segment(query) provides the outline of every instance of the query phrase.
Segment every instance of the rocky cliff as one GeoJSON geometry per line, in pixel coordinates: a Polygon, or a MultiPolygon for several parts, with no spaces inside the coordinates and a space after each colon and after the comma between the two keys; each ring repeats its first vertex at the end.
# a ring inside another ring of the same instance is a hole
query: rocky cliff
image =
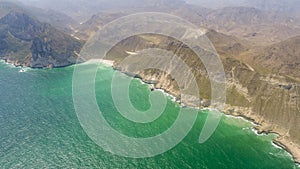
{"type": "Polygon", "coordinates": [[[53,27],[49,24],[40,22],[29,15],[25,13],[20,11],[12,10],[5,16],[0,19],[0,45],[1,43],[0,52],[0,57],[16,65],[21,65],[35,68],[52,67],[58,67],[70,65],[76,63],[77,55],[82,47],[82,42],[60,31],[53,27]]]}

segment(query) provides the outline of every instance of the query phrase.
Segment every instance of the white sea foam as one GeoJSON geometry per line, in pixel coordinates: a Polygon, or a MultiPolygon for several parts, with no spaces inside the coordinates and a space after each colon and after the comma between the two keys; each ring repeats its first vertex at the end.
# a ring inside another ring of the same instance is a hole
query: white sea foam
{"type": "Polygon", "coordinates": [[[175,102],[180,103],[180,101],[174,96],[163,89],[159,89],[155,88],[155,85],[154,84],[150,84],[146,83],[141,79],[137,79],[143,84],[149,85],[150,88],[156,91],[160,91],[161,92],[168,97],[171,98],[172,101],[175,102]]]}
{"type": "Polygon", "coordinates": [[[23,68],[22,68],[18,71],[21,73],[23,73],[27,71],[27,69],[23,68]]]}
{"type": "Polygon", "coordinates": [[[265,136],[269,134],[262,132],[263,133],[259,133],[257,129],[253,128],[251,130],[258,136],[265,136]]]}
{"type": "Polygon", "coordinates": [[[165,91],[166,90],[160,89],[155,89],[153,90],[160,91],[166,95],[167,97],[171,98],[172,101],[175,102],[177,101],[177,98],[174,96],[165,91]]]}
{"type": "MultiPolygon", "coordinates": [[[[250,120],[247,119],[241,116],[239,116],[227,115],[226,113],[226,117],[228,117],[236,119],[240,119],[252,124],[254,126],[259,126],[259,125],[250,120]]],[[[257,130],[256,132],[258,132],[257,130]]]]}
{"type": "Polygon", "coordinates": [[[279,146],[272,141],[271,144],[275,147],[279,149],[282,149],[283,151],[283,148],[279,146]]]}
{"type": "Polygon", "coordinates": [[[251,128],[249,127],[246,127],[242,128],[242,130],[249,130],[251,128]]]}
{"type": "MultiPolygon", "coordinates": [[[[241,119],[242,120],[250,123],[254,126],[259,126],[257,124],[252,121],[249,120],[245,118],[240,116],[236,116],[230,115],[225,114],[226,117],[228,117],[236,119],[241,119]]],[[[257,132],[257,131],[256,130],[256,132],[257,132]]]]}
{"type": "MultiPolygon", "coordinates": [[[[272,141],[271,142],[272,146],[274,146],[274,147],[285,151],[292,160],[294,160],[293,157],[294,156],[283,148],[284,147],[279,146],[272,141]]],[[[225,116],[237,119],[241,119],[245,121],[249,122],[253,124],[253,126],[259,126],[253,122],[248,120],[244,118],[239,116],[227,115],[225,116]]],[[[259,134],[258,131],[259,130],[257,130],[253,127],[251,127],[252,132],[253,132],[258,136],[264,136],[268,135],[267,133],[263,133],[259,134]]],[[[250,129],[249,127],[245,127],[245,128],[242,129],[244,130],[250,129]]],[[[300,164],[296,163],[295,166],[296,164],[299,168],[300,166],[300,164]]],[[[276,135],[277,138],[278,134],[275,133],[272,133],[276,135]]],[[[274,155],[273,153],[269,153],[269,154],[274,155]]]]}

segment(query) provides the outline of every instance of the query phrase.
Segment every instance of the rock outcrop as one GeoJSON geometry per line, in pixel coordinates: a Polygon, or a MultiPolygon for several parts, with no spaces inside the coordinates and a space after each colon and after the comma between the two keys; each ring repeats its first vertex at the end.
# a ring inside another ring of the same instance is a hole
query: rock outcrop
{"type": "Polygon", "coordinates": [[[77,55],[79,52],[83,43],[80,41],[54,28],[49,24],[40,22],[32,17],[23,12],[13,10],[7,14],[7,15],[0,19],[0,38],[1,36],[0,45],[1,43],[0,52],[0,56],[4,59],[18,66],[20,65],[25,66],[36,68],[51,67],[58,67],[67,66],[76,63],[77,55]]]}

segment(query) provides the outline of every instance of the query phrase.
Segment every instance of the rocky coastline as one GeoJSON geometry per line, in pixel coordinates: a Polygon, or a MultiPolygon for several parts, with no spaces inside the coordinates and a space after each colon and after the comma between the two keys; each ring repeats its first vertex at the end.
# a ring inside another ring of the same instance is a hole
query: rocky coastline
{"type": "MultiPolygon", "coordinates": [[[[225,110],[221,113],[235,117],[240,117],[254,124],[253,129],[259,134],[270,134],[272,133],[277,135],[277,138],[272,141],[277,146],[281,148],[290,154],[297,165],[300,165],[300,146],[295,143],[290,139],[285,136],[284,130],[277,128],[270,128],[271,125],[262,117],[256,114],[250,108],[233,106],[228,104],[226,104],[225,110]]],[[[104,60],[94,59],[83,63],[83,64],[98,63],[102,63],[108,66],[110,66],[116,70],[121,72],[131,77],[135,78],[140,79],[143,83],[148,84],[151,90],[161,90],[171,97],[172,97],[174,101],[178,103],[184,107],[195,107],[191,102],[187,102],[183,100],[173,88],[168,88],[161,86],[157,87],[158,81],[154,81],[150,79],[146,79],[142,74],[137,74],[130,72],[125,71],[115,65],[113,60],[104,60]]],[[[205,99],[200,99],[200,105],[201,105],[200,109],[208,109],[212,108],[210,105],[209,100],[205,99]]],[[[11,64],[17,67],[31,67],[25,64],[20,64],[16,61],[12,61],[7,59],[3,59],[6,63],[11,64]]],[[[64,68],[71,65],[65,65],[64,68]]],[[[47,68],[53,68],[51,67],[44,67],[47,68]]]]}
{"type": "MultiPolygon", "coordinates": [[[[273,125],[268,122],[261,116],[256,114],[252,109],[247,107],[243,107],[233,106],[229,104],[226,104],[225,109],[221,112],[226,115],[230,115],[236,117],[240,117],[247,121],[248,121],[254,124],[253,129],[259,134],[276,134],[277,138],[273,140],[273,144],[281,148],[291,155],[292,158],[296,164],[300,164],[300,145],[294,143],[291,139],[286,137],[286,131],[279,128],[269,127],[273,125]]],[[[136,74],[125,70],[121,68],[114,64],[113,68],[131,77],[140,79],[143,82],[152,86],[152,90],[162,90],[169,95],[173,96],[176,102],[185,107],[195,107],[192,100],[187,101],[182,99],[178,93],[178,91],[174,91],[174,88],[170,87],[170,88],[163,86],[157,85],[161,81],[155,81],[146,78],[145,74],[136,74]]],[[[200,99],[200,109],[214,108],[210,106],[210,101],[206,99],[200,99]]],[[[169,81],[166,78],[165,81],[169,81]]]]}
{"type": "Polygon", "coordinates": [[[296,164],[300,164],[300,146],[296,144],[291,140],[290,139],[285,137],[284,131],[280,131],[280,129],[272,129],[267,127],[271,125],[263,119],[257,115],[251,110],[248,108],[240,108],[234,107],[236,108],[233,112],[232,110],[233,106],[227,105],[227,107],[224,112],[224,114],[229,115],[231,115],[235,117],[240,117],[255,124],[256,125],[252,128],[258,133],[256,134],[276,134],[277,136],[273,141],[274,144],[289,153],[292,157],[296,164]]]}

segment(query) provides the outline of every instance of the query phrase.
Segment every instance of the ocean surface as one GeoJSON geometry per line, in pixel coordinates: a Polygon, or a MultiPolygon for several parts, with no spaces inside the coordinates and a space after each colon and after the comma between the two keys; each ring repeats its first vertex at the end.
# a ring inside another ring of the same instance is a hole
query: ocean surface
{"type": "MultiPolygon", "coordinates": [[[[63,68],[47,70],[38,70],[26,69],[26,72],[18,72],[21,70],[1,61],[0,66],[0,169],[13,168],[168,168],[229,169],[287,169],[300,168],[294,164],[289,153],[271,144],[276,135],[257,135],[253,132],[251,123],[242,119],[230,117],[224,115],[215,133],[205,144],[198,144],[199,135],[209,110],[200,111],[194,127],[183,141],[175,147],[165,153],[151,158],[137,159],[121,157],[105,151],[90,139],[79,123],[73,104],[72,93],[72,79],[74,66],[63,68]]],[[[169,98],[165,111],[159,119],[149,124],[136,124],[122,117],[113,105],[110,87],[112,76],[115,71],[109,67],[101,65],[96,78],[96,88],[97,102],[109,124],[118,131],[132,137],[149,137],[163,132],[170,127],[178,115],[179,105],[169,98]]],[[[134,106],[140,110],[147,110],[150,106],[148,98],[151,91],[147,85],[142,83],[135,78],[130,85],[130,98],[134,106]]]]}

